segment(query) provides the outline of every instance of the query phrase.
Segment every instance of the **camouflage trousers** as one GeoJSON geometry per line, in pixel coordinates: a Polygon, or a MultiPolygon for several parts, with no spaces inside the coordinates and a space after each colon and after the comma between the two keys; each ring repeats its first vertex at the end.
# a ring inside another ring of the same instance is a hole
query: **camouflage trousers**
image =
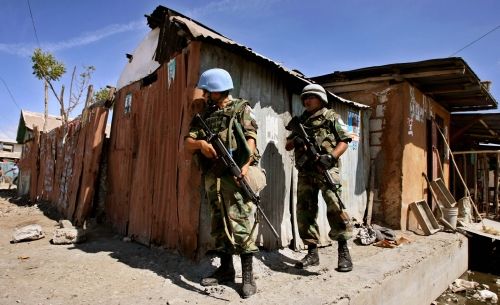
{"type": "MultiPolygon", "coordinates": [[[[327,185],[322,178],[316,175],[299,174],[298,178],[297,201],[297,214],[298,230],[301,238],[306,245],[313,244],[319,244],[320,236],[319,227],[317,223],[318,209],[318,194],[320,190],[326,204],[327,212],[327,218],[331,229],[328,236],[333,240],[349,240],[352,236],[352,228],[348,228],[340,216],[341,210],[338,200],[333,192],[327,185]]],[[[339,195],[341,195],[338,189],[339,195]]]]}
{"type": "Polygon", "coordinates": [[[227,175],[217,178],[208,172],[205,177],[205,190],[211,210],[211,235],[215,240],[216,251],[232,254],[241,254],[258,252],[258,248],[255,244],[254,238],[251,234],[254,223],[251,221],[251,217],[255,211],[253,202],[249,200],[243,195],[232,176],[227,175]]]}

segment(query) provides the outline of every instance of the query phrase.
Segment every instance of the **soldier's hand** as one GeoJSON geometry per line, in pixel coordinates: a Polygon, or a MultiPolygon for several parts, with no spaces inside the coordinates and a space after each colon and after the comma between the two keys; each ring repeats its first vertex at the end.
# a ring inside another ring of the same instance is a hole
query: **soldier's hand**
{"type": "Polygon", "coordinates": [[[306,150],[307,148],[305,142],[302,138],[297,136],[293,140],[293,142],[295,149],[301,149],[306,150]]]}
{"type": "Polygon", "coordinates": [[[336,160],[331,154],[322,154],[318,159],[318,164],[324,169],[328,169],[332,168],[335,164],[336,160]]]}
{"type": "Polygon", "coordinates": [[[201,143],[201,147],[200,149],[203,155],[208,158],[210,159],[214,159],[217,158],[217,154],[215,150],[211,144],[204,140],[202,140],[201,143]]]}
{"type": "Polygon", "coordinates": [[[247,174],[249,169],[250,163],[247,163],[241,167],[241,173],[240,177],[233,177],[235,182],[236,182],[237,186],[240,187],[240,180],[244,179],[246,175],[247,174]]]}
{"type": "Polygon", "coordinates": [[[239,177],[240,179],[244,177],[245,177],[248,172],[248,171],[250,164],[248,163],[244,165],[241,168],[241,177],[239,177]]]}

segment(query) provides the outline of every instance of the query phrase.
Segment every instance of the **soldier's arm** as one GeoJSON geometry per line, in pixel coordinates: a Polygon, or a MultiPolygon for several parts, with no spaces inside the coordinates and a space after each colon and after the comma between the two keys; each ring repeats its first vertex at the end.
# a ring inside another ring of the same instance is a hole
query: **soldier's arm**
{"type": "Polygon", "coordinates": [[[188,136],[188,137],[185,138],[185,147],[188,151],[193,152],[197,152],[195,151],[200,150],[202,154],[206,157],[211,159],[216,158],[217,158],[217,154],[215,150],[212,145],[205,140],[198,140],[188,136]]]}
{"type": "Polygon", "coordinates": [[[248,160],[241,168],[242,177],[246,175],[248,171],[249,167],[253,161],[253,153],[255,153],[256,149],[256,142],[254,138],[248,137],[247,138],[247,143],[248,147],[252,153],[248,160]]]}
{"type": "Polygon", "coordinates": [[[342,142],[338,142],[336,146],[332,152],[331,153],[333,157],[337,160],[339,159],[342,154],[346,151],[348,147],[348,143],[347,143],[343,141],[342,142]]]}

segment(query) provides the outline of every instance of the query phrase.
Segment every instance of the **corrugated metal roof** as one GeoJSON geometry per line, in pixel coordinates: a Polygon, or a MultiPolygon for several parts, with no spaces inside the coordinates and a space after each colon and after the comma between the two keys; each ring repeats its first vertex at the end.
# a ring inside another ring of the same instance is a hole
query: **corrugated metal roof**
{"type": "MultiPolygon", "coordinates": [[[[21,110],[21,115],[24,121],[25,125],[29,130],[33,130],[37,126],[39,130],[43,129],[44,122],[45,122],[43,113],[38,113],[25,110],[21,110]]],[[[47,132],[62,125],[62,121],[60,117],[49,115],[47,125],[47,132]]]]}
{"type": "Polygon", "coordinates": [[[118,90],[125,86],[141,79],[153,73],[161,65],[153,58],[158,44],[159,29],[152,29],[135,50],[132,55],[121,74],[118,80],[116,88],[118,90]]]}
{"type": "Polygon", "coordinates": [[[452,114],[451,119],[451,140],[455,147],[462,145],[466,147],[458,147],[461,149],[469,150],[478,147],[476,146],[480,143],[500,144],[500,113],[487,113],[479,114],[468,113],[464,114],[452,114]]]}
{"type": "Polygon", "coordinates": [[[430,96],[438,103],[451,112],[458,111],[497,109],[497,102],[466,62],[461,57],[449,57],[451,58],[434,59],[422,61],[405,63],[398,63],[386,65],[369,67],[347,71],[337,71],[333,73],[311,78],[327,87],[334,87],[333,91],[341,90],[342,85],[346,88],[355,84],[372,83],[384,81],[393,82],[409,81],[425,94],[430,96]]]}
{"type": "MultiPolygon", "coordinates": [[[[240,44],[220,34],[198,22],[173,10],[159,5],[150,16],[147,16],[150,27],[154,29],[162,24],[162,18],[168,17],[170,21],[178,25],[179,29],[183,29],[185,31],[178,31],[177,35],[188,35],[190,39],[207,41],[224,46],[239,54],[248,56],[252,59],[268,65],[281,72],[295,79],[301,89],[305,85],[313,82],[297,71],[291,70],[276,62],[254,51],[250,48],[240,44]]],[[[368,106],[345,99],[329,92],[329,100],[352,105],[359,108],[369,108],[368,106]]]]}

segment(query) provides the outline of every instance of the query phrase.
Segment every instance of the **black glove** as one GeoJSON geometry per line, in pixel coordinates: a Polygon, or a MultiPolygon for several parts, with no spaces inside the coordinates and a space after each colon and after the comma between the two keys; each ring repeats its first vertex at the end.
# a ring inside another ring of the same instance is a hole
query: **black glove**
{"type": "Polygon", "coordinates": [[[302,148],[303,149],[305,145],[305,141],[300,137],[296,136],[293,140],[294,148],[300,148],[298,149],[302,148]]]}
{"type": "Polygon", "coordinates": [[[318,159],[318,164],[323,168],[328,170],[334,166],[336,162],[336,159],[330,154],[322,154],[318,159]]]}

